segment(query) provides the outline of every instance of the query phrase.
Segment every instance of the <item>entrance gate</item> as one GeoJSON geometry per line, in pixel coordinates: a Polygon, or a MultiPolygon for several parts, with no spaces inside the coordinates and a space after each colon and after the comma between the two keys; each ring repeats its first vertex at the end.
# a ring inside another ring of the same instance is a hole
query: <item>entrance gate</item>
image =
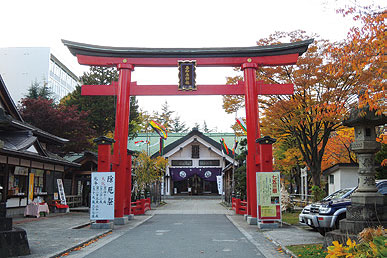
{"type": "Polygon", "coordinates": [[[111,85],[82,85],[82,95],[112,95],[117,94],[117,101],[113,156],[112,161],[112,171],[116,171],[115,220],[116,225],[123,220],[125,210],[126,215],[130,215],[130,190],[131,186],[127,184],[131,175],[130,163],[127,154],[127,144],[129,117],[129,107],[130,95],[144,96],[149,95],[245,95],[248,152],[247,159],[247,189],[248,215],[256,219],[257,213],[256,172],[272,172],[272,157],[271,152],[265,153],[261,151],[262,146],[255,142],[260,136],[258,109],[258,95],[293,94],[293,84],[265,84],[261,81],[256,81],[256,70],[261,66],[291,65],[296,63],[299,56],[305,52],[313,40],[309,40],[292,43],[267,46],[244,47],[234,48],[123,48],[99,46],[61,40],[77,58],[80,64],[94,66],[117,67],[119,74],[119,80],[111,85]],[[234,85],[198,85],[196,90],[179,90],[177,85],[139,85],[135,82],[131,82],[131,73],[135,67],[179,67],[179,62],[183,62],[187,60],[194,61],[198,67],[240,67],[244,73],[244,81],[234,85]]]}

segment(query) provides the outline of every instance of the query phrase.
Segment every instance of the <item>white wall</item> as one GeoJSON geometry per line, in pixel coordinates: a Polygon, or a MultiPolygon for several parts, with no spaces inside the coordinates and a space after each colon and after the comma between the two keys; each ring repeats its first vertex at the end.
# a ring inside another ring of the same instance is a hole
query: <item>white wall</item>
{"type": "Polygon", "coordinates": [[[349,188],[354,187],[358,185],[358,168],[348,167],[340,167],[339,169],[331,173],[331,175],[334,175],[334,184],[330,183],[329,175],[328,178],[328,194],[331,194],[336,191],[345,188],[349,188]]]}
{"type": "Polygon", "coordinates": [[[199,160],[220,160],[220,166],[223,167],[223,158],[216,153],[212,150],[209,150],[209,148],[199,142],[192,142],[186,146],[181,150],[178,151],[172,155],[168,157],[169,165],[171,166],[172,159],[173,160],[192,160],[192,167],[199,167],[199,160]],[[199,159],[192,159],[191,156],[192,149],[192,145],[199,145],[199,159]]]}
{"type": "MultiPolygon", "coordinates": [[[[166,156],[168,156],[168,163],[167,174],[170,176],[168,168],[172,165],[172,160],[192,160],[192,167],[199,167],[199,160],[220,160],[220,167],[224,168],[224,164],[223,157],[217,153],[213,151],[216,149],[212,146],[210,151],[209,147],[198,141],[191,142],[192,138],[185,141],[190,143],[185,146],[183,142],[181,151],[179,146],[176,148],[179,149],[170,156],[166,152],[166,156]],[[192,145],[199,145],[199,159],[193,159],[191,155],[192,153],[192,145]]],[[[172,181],[170,177],[167,183],[168,186],[166,190],[166,195],[171,195],[171,191],[174,189],[170,189],[171,183],[172,181]]],[[[198,140],[203,141],[197,137],[196,137],[198,140]]]]}
{"type": "Polygon", "coordinates": [[[341,184],[341,188],[349,188],[354,187],[358,185],[358,177],[359,179],[358,172],[358,168],[344,168],[342,169],[341,170],[341,178],[340,182],[341,184]]]}

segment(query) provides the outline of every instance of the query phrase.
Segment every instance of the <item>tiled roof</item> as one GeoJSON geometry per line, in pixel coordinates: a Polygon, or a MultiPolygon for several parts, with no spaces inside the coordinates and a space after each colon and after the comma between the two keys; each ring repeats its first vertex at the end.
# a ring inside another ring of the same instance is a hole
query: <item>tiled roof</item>
{"type": "MultiPolygon", "coordinates": [[[[220,149],[220,139],[222,138],[225,140],[226,144],[230,151],[231,151],[234,145],[235,140],[239,141],[246,137],[238,137],[233,133],[204,133],[194,130],[188,133],[168,133],[168,138],[165,140],[164,145],[165,146],[164,153],[166,153],[169,149],[174,147],[187,138],[191,137],[191,134],[196,134],[204,136],[205,140],[210,141],[211,144],[220,149]],[[193,133],[196,131],[198,133],[193,133]]],[[[136,138],[128,141],[128,149],[141,152],[143,150],[149,153],[149,155],[154,155],[158,153],[159,149],[159,142],[160,136],[155,133],[140,133],[136,138]],[[147,139],[150,143],[149,145],[145,144],[135,144],[135,142],[140,141],[146,141],[147,139]]],[[[236,152],[236,153],[240,152],[238,147],[236,152]]]]}

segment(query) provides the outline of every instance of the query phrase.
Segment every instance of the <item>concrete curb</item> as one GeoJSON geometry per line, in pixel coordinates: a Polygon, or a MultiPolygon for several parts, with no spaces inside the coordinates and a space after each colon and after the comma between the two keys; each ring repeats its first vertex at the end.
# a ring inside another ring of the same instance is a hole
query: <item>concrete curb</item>
{"type": "Polygon", "coordinates": [[[297,258],[297,256],[290,250],[284,246],[283,246],[274,240],[268,237],[265,237],[268,239],[275,245],[279,247],[292,257],[297,258]]]}
{"type": "Polygon", "coordinates": [[[55,258],[59,257],[64,254],[89,242],[98,238],[103,235],[113,231],[113,230],[109,229],[111,230],[107,230],[103,232],[102,232],[99,234],[90,238],[75,245],[74,246],[61,251],[54,255],[48,257],[51,258],[55,258]]]}

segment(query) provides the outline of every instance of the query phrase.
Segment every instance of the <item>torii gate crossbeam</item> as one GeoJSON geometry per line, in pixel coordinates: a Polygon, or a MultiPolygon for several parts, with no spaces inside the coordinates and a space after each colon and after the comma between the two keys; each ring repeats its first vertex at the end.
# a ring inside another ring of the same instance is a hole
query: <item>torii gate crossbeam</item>
{"type": "Polygon", "coordinates": [[[117,101],[115,139],[113,158],[113,169],[116,173],[115,222],[123,219],[125,204],[125,189],[126,175],[128,170],[127,153],[127,144],[129,116],[129,95],[245,95],[248,151],[247,160],[247,183],[248,215],[256,219],[257,217],[256,172],[263,171],[262,169],[272,169],[271,164],[267,165],[260,164],[263,159],[255,140],[260,137],[257,94],[291,94],[292,90],[289,85],[268,85],[256,81],[256,70],[261,66],[291,65],[296,63],[299,56],[305,52],[313,40],[309,40],[291,43],[266,46],[223,48],[128,48],[99,46],[62,40],[76,58],[80,64],[95,66],[117,67],[119,74],[119,80],[117,85],[96,87],[92,86],[83,86],[82,94],[95,95],[117,95],[117,101]],[[141,86],[131,81],[131,73],[135,67],[177,67],[179,62],[185,60],[195,60],[198,67],[240,67],[244,72],[244,82],[236,85],[226,85],[198,86],[198,91],[179,91],[171,86],[141,86]]]}

